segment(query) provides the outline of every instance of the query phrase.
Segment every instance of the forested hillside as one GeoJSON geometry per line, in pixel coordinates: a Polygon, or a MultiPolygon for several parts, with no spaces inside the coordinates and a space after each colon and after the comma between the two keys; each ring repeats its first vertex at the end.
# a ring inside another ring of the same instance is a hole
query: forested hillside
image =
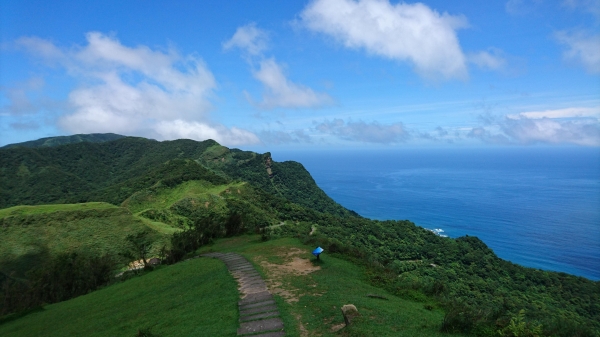
{"type": "Polygon", "coordinates": [[[23,204],[32,205],[51,203],[66,203],[96,201],[106,201],[117,205],[128,197],[128,193],[135,190],[155,183],[163,177],[157,176],[156,170],[161,170],[160,165],[175,159],[190,159],[202,164],[227,179],[245,181],[249,182],[266,191],[288,199],[299,204],[324,212],[341,215],[351,214],[326,195],[316,184],[308,172],[298,162],[272,163],[270,178],[267,169],[267,162],[271,162],[270,153],[262,154],[226,148],[211,140],[200,142],[189,140],[182,140],[159,142],[142,138],[127,137],[104,143],[81,142],[59,146],[34,148],[17,147],[0,149],[0,208],[23,204]],[[122,189],[117,195],[111,193],[122,189]]]}
{"type": "Polygon", "coordinates": [[[28,147],[26,148],[49,147],[63,145],[82,142],[87,142],[98,143],[110,141],[126,137],[121,135],[110,133],[101,134],[97,133],[98,134],[79,134],[68,136],[49,137],[43,138],[36,140],[23,142],[21,143],[9,144],[2,147],[3,148],[28,147]]]}

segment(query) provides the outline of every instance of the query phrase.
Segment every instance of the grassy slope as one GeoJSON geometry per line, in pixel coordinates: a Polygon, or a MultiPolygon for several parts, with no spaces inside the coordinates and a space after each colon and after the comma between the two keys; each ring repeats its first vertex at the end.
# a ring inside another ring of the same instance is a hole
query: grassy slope
{"type": "Polygon", "coordinates": [[[187,181],[173,188],[159,190],[155,193],[149,194],[147,190],[137,192],[122,204],[134,213],[138,213],[148,209],[167,209],[182,199],[193,198],[203,203],[206,202],[213,203],[217,200],[221,199],[220,195],[229,190],[237,191],[246,184],[241,182],[221,185],[214,185],[201,181],[187,181]]]}
{"type": "Polygon", "coordinates": [[[150,328],[152,332],[162,337],[173,336],[235,336],[238,325],[237,296],[236,284],[220,261],[209,259],[194,259],[171,266],[165,267],[140,277],[129,280],[71,300],[46,306],[44,310],[0,325],[0,335],[5,337],[54,336],[136,336],[137,329],[150,328]]]}
{"type": "Polygon", "coordinates": [[[439,330],[444,314],[440,309],[425,310],[426,303],[410,301],[392,295],[367,283],[363,268],[341,259],[323,254],[321,263],[316,262],[310,253],[312,248],[301,244],[297,239],[285,238],[259,243],[257,236],[243,236],[234,238],[218,240],[214,245],[201,249],[205,251],[229,251],[238,252],[247,257],[253,263],[266,279],[281,290],[288,292],[291,296],[275,295],[286,327],[286,336],[366,336],[370,335],[383,336],[451,336],[451,334],[441,334],[439,330]],[[288,265],[296,259],[303,259],[305,263],[319,267],[321,269],[305,275],[299,275],[292,272],[277,273],[278,268],[272,265],[288,265]],[[341,326],[343,319],[340,307],[345,304],[355,304],[362,316],[351,326],[333,333],[332,328],[341,326]],[[367,293],[385,296],[388,300],[366,297],[367,293]],[[292,298],[298,298],[297,303],[292,298]]]}
{"type": "Polygon", "coordinates": [[[16,206],[4,209],[0,209],[0,218],[4,218],[9,216],[22,215],[24,216],[29,215],[33,215],[49,213],[60,211],[72,211],[94,209],[98,210],[107,209],[116,209],[118,206],[102,202],[88,202],[90,203],[67,204],[53,204],[49,205],[27,206],[16,206]]]}
{"type": "MultiPolygon", "coordinates": [[[[228,273],[223,263],[215,259],[200,258],[165,267],[150,273],[68,301],[47,306],[43,310],[0,325],[0,335],[5,336],[134,336],[137,329],[151,327],[152,332],[160,336],[234,336],[238,326],[237,293],[235,281],[228,273]]],[[[406,300],[392,295],[367,283],[362,268],[344,260],[324,254],[321,263],[316,263],[310,254],[311,248],[300,244],[298,240],[289,238],[260,242],[258,236],[243,236],[221,240],[201,250],[232,251],[241,253],[252,261],[268,282],[298,298],[297,302],[289,302],[289,296],[275,295],[286,329],[286,336],[363,336],[367,335],[388,336],[462,336],[439,333],[439,329],[443,315],[440,309],[427,310],[424,303],[406,300]],[[306,275],[297,275],[290,272],[281,274],[273,273],[279,266],[289,264],[295,257],[311,266],[316,264],[320,269],[306,275]],[[344,319],[339,308],[345,304],[355,304],[361,314],[352,326],[333,332],[332,327],[341,327],[344,319]],[[385,296],[388,300],[366,297],[367,293],[385,296]]]]}
{"type": "MultiPolygon", "coordinates": [[[[19,206],[0,210],[0,236],[2,240],[0,247],[0,270],[9,273],[14,270],[20,275],[42,261],[49,255],[64,252],[81,251],[99,254],[111,253],[115,254],[123,251],[127,246],[125,236],[148,228],[145,222],[131,214],[127,209],[104,203],[86,203],[78,204],[28,206],[19,206]]],[[[161,233],[154,232],[153,237],[156,242],[154,249],[157,250],[166,239],[161,233]]]]}

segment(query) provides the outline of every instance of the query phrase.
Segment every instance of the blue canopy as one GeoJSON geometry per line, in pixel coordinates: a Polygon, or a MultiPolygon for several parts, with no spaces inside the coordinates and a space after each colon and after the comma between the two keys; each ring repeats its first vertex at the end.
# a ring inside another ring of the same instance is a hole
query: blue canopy
{"type": "Polygon", "coordinates": [[[323,248],[319,247],[318,247],[311,253],[316,256],[317,256],[323,252],[324,250],[323,248]]]}

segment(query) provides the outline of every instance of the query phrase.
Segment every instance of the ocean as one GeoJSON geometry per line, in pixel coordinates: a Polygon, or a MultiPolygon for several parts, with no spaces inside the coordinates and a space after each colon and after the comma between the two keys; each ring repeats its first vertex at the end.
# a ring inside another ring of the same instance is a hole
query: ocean
{"type": "Polygon", "coordinates": [[[302,163],[322,189],[337,202],[365,217],[376,219],[407,219],[424,228],[439,230],[439,233],[453,238],[466,235],[479,237],[501,258],[529,267],[564,272],[600,281],[600,150],[596,148],[566,147],[511,147],[507,148],[467,149],[459,148],[436,149],[346,150],[292,151],[272,154],[275,161],[293,160],[302,163]]]}

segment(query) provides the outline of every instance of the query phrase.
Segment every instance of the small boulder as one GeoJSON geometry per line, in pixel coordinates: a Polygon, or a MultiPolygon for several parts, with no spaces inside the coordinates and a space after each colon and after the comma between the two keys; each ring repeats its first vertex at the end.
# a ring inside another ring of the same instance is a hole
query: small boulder
{"type": "Polygon", "coordinates": [[[359,316],[359,312],[355,306],[351,304],[343,305],[341,309],[343,314],[346,326],[350,325],[352,321],[355,317],[359,316]]]}
{"type": "Polygon", "coordinates": [[[151,266],[156,266],[160,264],[161,264],[161,260],[157,258],[152,258],[148,260],[148,264],[153,265],[151,266]]]}

